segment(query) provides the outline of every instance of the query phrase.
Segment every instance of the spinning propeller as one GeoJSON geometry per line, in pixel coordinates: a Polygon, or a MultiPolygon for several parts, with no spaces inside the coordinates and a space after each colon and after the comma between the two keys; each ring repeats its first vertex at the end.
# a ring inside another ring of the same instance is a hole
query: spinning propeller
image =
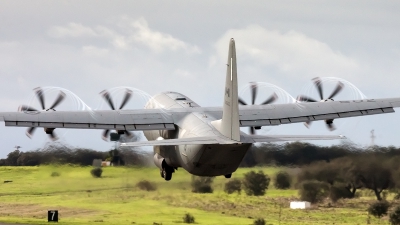
{"type": "MultiPolygon", "coordinates": [[[[258,90],[258,84],[255,82],[251,82],[251,100],[252,104],[250,105],[255,105],[255,102],[258,90]]],[[[273,93],[269,98],[260,104],[261,105],[271,104],[271,103],[275,102],[278,98],[277,94],[275,93],[273,93]]],[[[250,134],[254,135],[255,134],[255,130],[261,129],[262,128],[258,126],[256,127],[252,126],[254,127],[250,127],[250,134]]],[[[242,105],[248,105],[246,102],[239,97],[238,100],[238,102],[242,105]]]]}
{"type": "MultiPolygon", "coordinates": [[[[323,94],[322,82],[320,78],[318,77],[317,77],[313,79],[315,85],[317,89],[321,100],[319,102],[335,101],[332,99],[343,89],[344,85],[342,82],[338,81],[338,82],[334,90],[331,94],[327,99],[324,99],[323,94]]],[[[316,102],[318,101],[314,99],[307,96],[301,95],[300,94],[297,98],[297,101],[304,102],[316,102]]],[[[327,119],[329,120],[325,120],[325,122],[329,130],[332,131],[336,129],[334,125],[333,124],[333,119],[327,119]]],[[[311,121],[308,121],[303,124],[308,128],[309,128],[311,124],[311,121]]]]}
{"type": "MultiPolygon", "coordinates": [[[[109,105],[112,110],[116,110],[114,104],[110,95],[108,91],[106,90],[105,90],[101,92],[100,93],[109,105]]],[[[124,107],[131,97],[132,95],[132,91],[128,89],[127,88],[122,102],[118,110],[120,110],[124,107]]],[[[108,141],[108,138],[110,130],[109,129],[105,129],[103,132],[102,137],[103,140],[108,141]]],[[[131,138],[132,134],[132,133],[126,130],[117,130],[117,133],[120,134],[124,134],[131,138]]]]}
{"type": "MultiPolygon", "coordinates": [[[[34,89],[35,93],[38,98],[41,105],[43,111],[47,111],[51,110],[55,111],[56,110],[54,108],[58,105],[63,101],[65,97],[65,93],[61,91],[60,92],[58,96],[50,107],[46,109],[45,105],[44,94],[43,90],[39,87],[38,87],[34,89]]],[[[44,128],[45,132],[49,135],[52,140],[54,141],[58,139],[56,135],[54,133],[54,129],[56,128],[44,128]]],[[[29,111],[33,112],[38,111],[36,112],[40,111],[30,106],[22,105],[21,105],[18,110],[19,111],[29,111]]],[[[26,134],[30,139],[36,129],[36,127],[31,127],[27,129],[26,134]]]]}

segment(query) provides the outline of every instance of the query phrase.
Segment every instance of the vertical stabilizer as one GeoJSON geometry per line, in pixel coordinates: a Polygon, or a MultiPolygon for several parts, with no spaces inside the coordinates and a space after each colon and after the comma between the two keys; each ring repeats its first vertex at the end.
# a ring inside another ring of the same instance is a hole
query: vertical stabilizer
{"type": "Polygon", "coordinates": [[[212,124],[220,133],[229,138],[236,141],[240,141],[239,117],[238,100],[238,91],[237,70],[236,57],[235,42],[233,38],[230,40],[229,49],[227,67],[226,80],[224,93],[223,112],[222,119],[217,121],[213,121],[212,124]]]}

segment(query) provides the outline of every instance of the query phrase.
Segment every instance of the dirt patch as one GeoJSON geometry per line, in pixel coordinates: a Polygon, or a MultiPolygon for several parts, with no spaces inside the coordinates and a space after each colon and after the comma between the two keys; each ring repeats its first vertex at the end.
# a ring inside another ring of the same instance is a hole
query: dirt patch
{"type": "MultiPolygon", "coordinates": [[[[36,204],[20,204],[4,203],[0,203],[0,216],[14,216],[18,217],[41,218],[47,218],[47,212],[50,208],[49,207],[36,204]]],[[[99,211],[84,209],[79,209],[63,207],[51,207],[51,209],[56,209],[59,211],[59,218],[74,217],[85,217],[101,213],[99,211]]]]}

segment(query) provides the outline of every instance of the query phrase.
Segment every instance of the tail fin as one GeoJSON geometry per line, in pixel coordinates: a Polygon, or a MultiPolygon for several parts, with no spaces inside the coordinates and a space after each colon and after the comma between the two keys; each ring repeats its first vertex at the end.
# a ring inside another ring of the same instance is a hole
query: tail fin
{"type": "Polygon", "coordinates": [[[217,121],[213,121],[212,124],[220,133],[229,138],[236,141],[240,141],[239,117],[238,100],[238,89],[237,72],[236,57],[235,42],[233,38],[230,41],[229,48],[227,68],[225,89],[225,93],[223,107],[223,112],[222,119],[217,121]]]}

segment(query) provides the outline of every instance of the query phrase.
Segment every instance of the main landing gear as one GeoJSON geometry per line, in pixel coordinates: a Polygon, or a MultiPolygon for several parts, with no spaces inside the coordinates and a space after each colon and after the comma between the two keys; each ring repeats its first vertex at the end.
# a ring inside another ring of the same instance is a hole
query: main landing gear
{"type": "Polygon", "coordinates": [[[226,178],[231,178],[232,174],[228,174],[224,175],[225,177],[226,178]]]}
{"type": "Polygon", "coordinates": [[[165,166],[161,171],[160,169],[160,174],[162,178],[163,178],[167,181],[171,180],[172,178],[172,173],[174,172],[174,168],[169,166],[165,166]]]}

